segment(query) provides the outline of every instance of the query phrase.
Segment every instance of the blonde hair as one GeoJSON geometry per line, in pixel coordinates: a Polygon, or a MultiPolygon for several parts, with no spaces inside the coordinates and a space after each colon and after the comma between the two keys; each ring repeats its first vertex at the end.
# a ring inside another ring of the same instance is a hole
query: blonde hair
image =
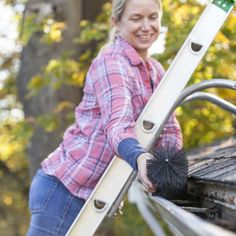
{"type": "MultiPolygon", "coordinates": [[[[120,21],[125,8],[125,6],[128,0],[112,0],[112,12],[111,12],[113,19],[114,17],[115,22],[119,22],[120,21]]],[[[110,31],[109,36],[108,44],[114,42],[115,39],[118,33],[118,32],[115,26],[113,26],[110,31]]],[[[162,4],[161,0],[156,0],[157,3],[159,8],[160,15],[160,19],[161,19],[162,13],[162,4]]]]}

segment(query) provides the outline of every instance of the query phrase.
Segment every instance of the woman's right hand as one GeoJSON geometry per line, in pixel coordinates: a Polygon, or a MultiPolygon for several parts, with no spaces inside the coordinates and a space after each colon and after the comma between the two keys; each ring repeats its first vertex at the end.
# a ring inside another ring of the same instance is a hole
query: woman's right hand
{"type": "Polygon", "coordinates": [[[149,153],[143,153],[139,155],[137,159],[138,173],[138,177],[147,192],[155,192],[157,188],[157,186],[154,186],[150,181],[148,178],[147,173],[147,160],[153,158],[153,156],[149,153]]]}

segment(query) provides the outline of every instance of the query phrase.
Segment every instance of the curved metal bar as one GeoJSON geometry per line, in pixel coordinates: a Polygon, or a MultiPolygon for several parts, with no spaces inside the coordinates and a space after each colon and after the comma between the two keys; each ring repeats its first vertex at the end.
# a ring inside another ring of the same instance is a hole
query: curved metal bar
{"type": "MultiPolygon", "coordinates": [[[[176,101],[173,105],[166,117],[163,121],[162,124],[159,129],[156,133],[156,137],[158,137],[161,133],[167,121],[170,116],[179,105],[189,96],[194,93],[205,89],[212,88],[224,88],[229,89],[236,90],[236,81],[226,79],[216,78],[215,79],[203,81],[199,83],[195,84],[192,85],[184,89],[176,101]]],[[[151,147],[153,143],[149,146],[149,148],[151,147]]],[[[153,139],[156,140],[156,139],[157,138],[153,139]]]]}
{"type": "Polygon", "coordinates": [[[172,109],[171,110],[172,113],[174,109],[181,104],[182,101],[190,95],[198,91],[199,91],[210,88],[224,88],[229,89],[236,90],[236,81],[225,79],[211,79],[213,80],[208,80],[200,82],[201,83],[194,84],[190,86],[183,90],[179,97],[174,104],[172,109]]]}
{"type": "Polygon", "coordinates": [[[183,105],[188,102],[196,100],[206,100],[222,108],[223,109],[228,111],[236,115],[236,106],[229,102],[215,95],[205,92],[197,92],[193,94],[184,99],[179,105],[183,105]]]}
{"type": "Polygon", "coordinates": [[[186,211],[186,210],[182,209],[171,202],[163,198],[159,197],[154,197],[150,196],[150,200],[154,203],[156,208],[163,219],[176,230],[176,234],[174,235],[187,235],[198,236],[202,235],[215,236],[219,236],[223,235],[226,236],[231,236],[235,235],[235,234],[220,227],[204,220],[200,218],[192,213],[186,211]]]}
{"type": "Polygon", "coordinates": [[[155,236],[167,236],[161,225],[153,213],[150,209],[150,200],[148,196],[143,189],[143,186],[138,181],[134,181],[129,191],[128,197],[128,201],[131,203],[134,203],[142,216],[155,236]]]}
{"type": "Polygon", "coordinates": [[[136,182],[132,185],[134,198],[131,203],[136,203],[138,209],[140,213],[149,226],[155,236],[165,235],[165,231],[159,226],[161,226],[158,221],[158,218],[155,213],[157,212],[161,217],[168,225],[173,234],[181,236],[185,235],[198,236],[204,235],[213,236],[235,236],[235,234],[231,232],[213,224],[188,211],[181,207],[176,205],[170,201],[161,197],[155,196],[150,195],[152,194],[147,194],[143,191],[143,187],[138,183],[136,182]]]}
{"type": "MultiPolygon", "coordinates": [[[[160,197],[149,196],[149,202],[139,199],[135,202],[139,210],[143,217],[151,228],[155,235],[159,235],[160,233],[159,223],[154,221],[155,217],[153,214],[152,207],[155,207],[164,220],[167,222],[172,231],[172,232],[176,232],[176,235],[193,235],[197,236],[202,235],[226,235],[233,236],[233,233],[232,233],[212,224],[205,221],[193,214],[184,210],[165,199],[160,197]],[[139,206],[142,202],[142,208],[139,206]]],[[[198,100],[205,100],[209,101],[225,110],[226,110],[236,115],[236,106],[225,100],[215,95],[205,92],[198,92],[201,90],[214,87],[231,89],[236,90],[236,81],[234,81],[223,79],[213,79],[215,80],[204,81],[200,83],[191,86],[183,90],[181,94],[171,110],[159,131],[161,131],[168,118],[173,111],[179,106],[191,101],[198,100]]],[[[140,188],[136,187],[136,196],[140,194],[144,194],[140,188]]]]}

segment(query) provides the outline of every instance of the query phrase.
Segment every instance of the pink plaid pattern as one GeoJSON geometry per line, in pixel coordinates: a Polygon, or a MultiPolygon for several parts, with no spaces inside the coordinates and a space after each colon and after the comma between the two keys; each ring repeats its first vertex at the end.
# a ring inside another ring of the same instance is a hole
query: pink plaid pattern
{"type": "MultiPolygon", "coordinates": [[[[75,123],[66,130],[62,142],[59,147],[46,158],[42,163],[42,167],[46,174],[55,176],[76,196],[87,199],[114,155],[118,155],[117,151],[119,143],[126,138],[136,138],[134,131],[135,122],[153,92],[152,86],[156,88],[164,74],[163,67],[155,60],[149,57],[145,63],[137,53],[126,41],[118,37],[115,43],[103,49],[93,61],[87,74],[84,90],[84,96],[82,102],[75,108],[75,123]]],[[[158,143],[167,142],[173,142],[182,147],[182,139],[179,125],[173,114],[168,121],[158,143]]]]}

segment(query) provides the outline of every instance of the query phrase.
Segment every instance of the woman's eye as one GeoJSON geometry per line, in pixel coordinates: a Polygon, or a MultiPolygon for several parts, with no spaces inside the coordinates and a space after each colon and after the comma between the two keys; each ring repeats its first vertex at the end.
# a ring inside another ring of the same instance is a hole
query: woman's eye
{"type": "Polygon", "coordinates": [[[131,21],[139,21],[141,19],[139,18],[131,18],[131,21]]]}
{"type": "Polygon", "coordinates": [[[151,15],[150,19],[154,20],[158,19],[158,15],[154,14],[156,15],[151,15]]]}

